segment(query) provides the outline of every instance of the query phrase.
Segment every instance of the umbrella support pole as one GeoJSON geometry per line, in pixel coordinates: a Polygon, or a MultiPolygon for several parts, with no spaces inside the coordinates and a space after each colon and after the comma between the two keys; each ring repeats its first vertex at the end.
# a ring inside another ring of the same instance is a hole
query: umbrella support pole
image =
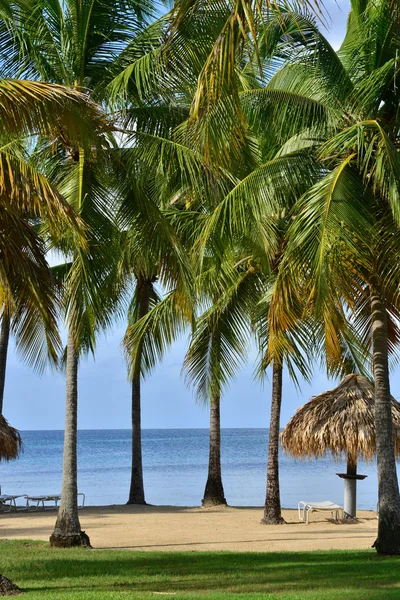
{"type": "Polygon", "coordinates": [[[357,473],[357,465],[352,465],[348,460],[347,465],[347,476],[344,480],[344,518],[356,518],[356,510],[357,488],[357,481],[356,477],[357,473]]]}
{"type": "Polygon", "coordinates": [[[348,460],[347,463],[347,473],[336,473],[340,478],[344,479],[344,518],[356,518],[357,483],[357,480],[362,480],[366,478],[366,475],[357,474],[357,463],[353,463],[348,460]]]}

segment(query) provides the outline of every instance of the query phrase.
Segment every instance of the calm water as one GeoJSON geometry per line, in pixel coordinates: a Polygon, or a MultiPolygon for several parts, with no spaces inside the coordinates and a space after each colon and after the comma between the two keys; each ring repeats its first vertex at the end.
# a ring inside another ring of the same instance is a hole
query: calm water
{"type": "MultiPolygon", "coordinates": [[[[150,504],[200,505],[207,475],[208,443],[208,431],[204,429],[143,430],[143,455],[146,499],[150,504]]],[[[86,503],[92,505],[102,505],[126,503],[130,479],[130,450],[131,438],[129,430],[87,430],[78,432],[79,490],[86,494],[86,503]]],[[[240,506],[263,505],[265,496],[265,477],[267,454],[268,429],[223,429],[222,434],[222,463],[225,494],[229,504],[240,506]]],[[[0,463],[0,481],[3,493],[26,493],[33,494],[58,493],[61,488],[63,431],[26,431],[22,433],[25,453],[18,460],[8,463],[0,463]]],[[[297,461],[281,455],[281,497],[283,507],[294,507],[302,499],[343,501],[343,482],[334,473],[345,471],[345,464],[326,459],[307,461],[297,461]]],[[[358,507],[362,509],[372,509],[376,506],[377,496],[376,465],[360,464],[359,471],[369,477],[358,484],[358,507]]]]}

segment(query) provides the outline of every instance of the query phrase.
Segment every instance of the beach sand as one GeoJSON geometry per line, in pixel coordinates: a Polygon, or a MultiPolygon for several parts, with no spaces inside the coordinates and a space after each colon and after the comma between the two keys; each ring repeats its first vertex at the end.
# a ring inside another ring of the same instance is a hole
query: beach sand
{"type": "MultiPolygon", "coordinates": [[[[326,513],[313,513],[310,517],[310,524],[299,523],[297,510],[283,510],[286,525],[268,526],[260,524],[263,513],[262,508],[243,508],[225,507],[211,508],[159,506],[134,506],[118,505],[102,507],[86,507],[79,510],[82,529],[88,533],[93,547],[100,549],[127,549],[145,551],[289,551],[340,549],[365,549],[370,547],[376,538],[377,528],[376,512],[368,511],[358,511],[359,522],[346,524],[330,522],[326,513]]],[[[54,526],[56,515],[55,509],[35,512],[0,513],[0,539],[21,539],[48,540],[54,526]]]]}

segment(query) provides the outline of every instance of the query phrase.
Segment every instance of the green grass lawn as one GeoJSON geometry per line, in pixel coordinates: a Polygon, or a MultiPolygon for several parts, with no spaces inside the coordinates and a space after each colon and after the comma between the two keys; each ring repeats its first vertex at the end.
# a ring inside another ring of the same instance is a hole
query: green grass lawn
{"type": "Polygon", "coordinates": [[[180,552],[148,552],[85,550],[76,549],[68,550],[50,549],[46,543],[27,541],[1,541],[0,546],[0,572],[10,578],[27,593],[23,596],[28,600],[54,599],[98,600],[175,598],[181,600],[229,600],[274,600],[355,600],[400,599],[400,557],[378,558],[374,551],[348,551],[276,553],[180,552]]]}

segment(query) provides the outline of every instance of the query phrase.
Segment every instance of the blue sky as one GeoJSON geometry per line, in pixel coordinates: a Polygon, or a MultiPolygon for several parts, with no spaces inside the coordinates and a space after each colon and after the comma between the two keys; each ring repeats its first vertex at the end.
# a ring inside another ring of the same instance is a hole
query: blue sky
{"type": "MultiPolygon", "coordinates": [[[[79,429],[130,428],[130,388],[126,375],[126,369],[120,344],[125,328],[121,325],[107,335],[99,338],[96,359],[82,360],[79,378],[79,429]]],[[[22,430],[31,429],[62,429],[64,424],[64,404],[65,384],[63,375],[49,372],[40,377],[20,362],[11,343],[8,365],[4,404],[4,413],[12,425],[22,430]]],[[[142,394],[142,416],[144,428],[208,427],[208,413],[206,408],[196,403],[192,393],[185,386],[180,373],[187,340],[183,339],[174,345],[162,363],[144,383],[142,394]]],[[[255,352],[248,364],[244,367],[223,398],[221,410],[222,427],[268,427],[270,400],[270,378],[266,379],[262,386],[253,379],[255,352]]],[[[287,377],[284,378],[282,424],[286,423],[297,407],[306,401],[312,395],[334,386],[334,382],[328,382],[323,372],[316,371],[311,386],[303,382],[300,393],[287,377]]],[[[349,0],[326,0],[325,5],[330,15],[331,26],[326,35],[335,47],[339,46],[344,34],[349,4],[349,0]]],[[[392,392],[395,398],[399,377],[396,372],[392,378],[392,392]]]]}

